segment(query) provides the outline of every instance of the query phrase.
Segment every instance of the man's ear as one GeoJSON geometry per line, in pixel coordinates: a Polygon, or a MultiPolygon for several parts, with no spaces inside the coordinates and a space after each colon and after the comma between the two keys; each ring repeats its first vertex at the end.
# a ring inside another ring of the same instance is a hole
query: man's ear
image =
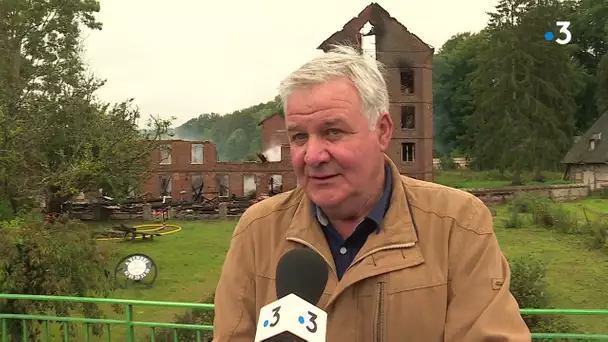
{"type": "Polygon", "coordinates": [[[381,114],[377,121],[376,130],[381,148],[384,153],[387,150],[391,140],[393,132],[393,123],[389,113],[387,112],[381,114]]]}

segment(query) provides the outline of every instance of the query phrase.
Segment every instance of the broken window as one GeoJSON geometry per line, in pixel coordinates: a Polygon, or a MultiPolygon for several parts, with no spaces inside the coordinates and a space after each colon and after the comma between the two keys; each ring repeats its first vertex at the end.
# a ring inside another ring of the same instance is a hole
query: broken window
{"type": "Polygon", "coordinates": [[[283,180],[282,175],[271,175],[269,179],[269,192],[272,194],[276,194],[282,192],[282,184],[283,180]]]}
{"type": "Polygon", "coordinates": [[[409,68],[405,68],[407,69],[401,69],[400,72],[400,79],[401,91],[405,93],[406,94],[413,94],[414,92],[414,73],[413,69],[409,68]]]}
{"type": "Polygon", "coordinates": [[[229,188],[229,175],[225,174],[220,174],[222,175],[217,175],[217,190],[219,194],[220,197],[229,197],[230,193],[229,188]]]}
{"type": "Polygon", "coordinates": [[[203,175],[197,174],[190,176],[190,180],[192,192],[192,200],[195,202],[199,202],[202,200],[203,188],[203,175]]]}
{"type": "Polygon", "coordinates": [[[159,175],[160,196],[171,196],[172,190],[172,177],[169,175],[159,175]]]}
{"type": "Polygon", "coordinates": [[[245,197],[251,196],[255,196],[257,188],[254,175],[244,175],[243,178],[243,188],[244,192],[243,192],[245,197]]]}
{"type": "Polygon", "coordinates": [[[192,144],[191,147],[191,163],[194,164],[202,164],[204,159],[203,158],[203,144],[192,144]]]}
{"type": "Polygon", "coordinates": [[[415,107],[410,105],[406,106],[402,106],[401,111],[401,128],[404,129],[415,129],[415,107]]]}
{"type": "Polygon", "coordinates": [[[407,162],[414,162],[415,160],[415,144],[413,143],[402,143],[402,161],[407,162]]]}
{"type": "Polygon", "coordinates": [[[164,144],[160,146],[160,161],[159,163],[164,165],[169,164],[171,164],[171,146],[167,144],[164,144]]]}

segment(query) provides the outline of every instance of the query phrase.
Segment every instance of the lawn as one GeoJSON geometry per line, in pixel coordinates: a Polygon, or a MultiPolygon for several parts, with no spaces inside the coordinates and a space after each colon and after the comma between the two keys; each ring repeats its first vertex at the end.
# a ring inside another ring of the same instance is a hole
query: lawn
{"type": "MultiPolygon", "coordinates": [[[[161,237],[153,241],[128,243],[124,242],[102,242],[106,244],[115,244],[119,250],[119,257],[138,252],[150,255],[156,262],[159,269],[158,277],[153,287],[148,289],[134,288],[117,290],[112,296],[117,298],[186,302],[196,302],[206,298],[214,290],[236,221],[186,222],[171,222],[181,225],[183,230],[175,234],[161,237]]],[[[495,219],[495,229],[502,247],[508,259],[531,255],[544,261],[548,269],[549,292],[552,306],[562,308],[608,308],[608,297],[604,294],[608,288],[608,252],[601,250],[589,250],[585,236],[562,234],[545,229],[528,226],[523,228],[505,229],[502,221],[506,216],[506,206],[496,207],[498,215],[495,219]]],[[[175,315],[183,313],[182,309],[169,310],[146,307],[135,307],[135,319],[139,321],[173,322],[175,315]]],[[[569,209],[576,212],[581,221],[584,220],[582,206],[598,212],[608,212],[608,200],[591,198],[566,204],[569,209]]],[[[608,320],[597,317],[584,316],[572,318],[586,333],[599,333],[608,331],[608,320]]],[[[125,330],[115,325],[112,329],[112,339],[121,340],[125,330]]],[[[140,338],[148,334],[148,328],[135,331],[140,338]]],[[[124,317],[111,313],[111,317],[124,317]]]]}
{"type": "MultiPolygon", "coordinates": [[[[434,175],[434,182],[455,188],[465,189],[478,188],[499,188],[511,186],[511,175],[507,174],[501,174],[497,171],[482,171],[478,172],[467,169],[454,170],[436,171],[434,175]]],[[[563,184],[573,183],[562,179],[563,174],[559,172],[546,172],[542,174],[545,178],[545,182],[534,182],[531,174],[526,174],[522,175],[522,179],[525,185],[540,185],[563,184]]]]}
{"type": "MultiPolygon", "coordinates": [[[[551,305],[558,308],[587,308],[608,309],[608,297],[605,293],[608,288],[608,255],[605,250],[589,249],[587,237],[578,235],[562,234],[544,228],[532,227],[505,229],[501,223],[506,207],[498,208],[499,215],[495,224],[495,229],[500,245],[508,259],[512,259],[522,256],[531,256],[543,261],[547,268],[548,293],[550,297],[551,305]]],[[[575,323],[586,333],[606,333],[608,329],[608,322],[605,317],[595,316],[571,316],[571,320],[575,323]]],[[[565,204],[572,210],[576,211],[582,222],[584,216],[579,206],[606,207],[608,200],[603,200],[589,199],[582,201],[565,204]]]]}
{"type": "MultiPolygon", "coordinates": [[[[114,244],[118,249],[118,258],[112,265],[112,272],[115,263],[121,258],[132,253],[142,253],[151,257],[158,266],[158,276],[152,288],[133,287],[117,290],[113,293],[112,298],[181,302],[198,302],[209,297],[213,291],[220,274],[225,254],[228,248],[231,235],[236,223],[235,219],[225,221],[207,221],[171,222],[181,226],[182,230],[174,234],[158,237],[151,241],[120,242],[108,241],[99,243],[106,244],[114,244]]],[[[138,321],[173,322],[176,315],[182,315],[184,309],[171,309],[151,307],[134,307],[134,319],[138,321]]],[[[125,329],[119,326],[112,326],[112,341],[124,341],[125,329]]],[[[110,318],[124,319],[124,315],[114,313],[109,306],[103,306],[110,318]]],[[[150,332],[148,328],[136,328],[136,337],[142,338],[150,332]]]]}

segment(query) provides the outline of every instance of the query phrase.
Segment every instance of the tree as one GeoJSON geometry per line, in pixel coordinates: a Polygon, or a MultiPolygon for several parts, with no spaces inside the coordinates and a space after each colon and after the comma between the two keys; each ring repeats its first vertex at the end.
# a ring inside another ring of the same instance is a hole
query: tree
{"type": "Polygon", "coordinates": [[[538,38],[538,32],[545,32],[547,27],[554,27],[555,18],[560,16],[567,4],[554,1],[519,0],[501,0],[491,18],[487,29],[489,36],[480,55],[479,68],[475,71],[474,84],[476,110],[469,121],[469,127],[474,134],[475,144],[472,153],[476,163],[483,167],[497,167],[501,170],[511,169],[514,173],[514,184],[521,184],[521,173],[528,170],[536,172],[538,179],[542,170],[554,169],[572,143],[576,106],[573,97],[581,90],[581,72],[567,47],[538,38]]]}
{"type": "Polygon", "coordinates": [[[465,151],[471,150],[472,142],[469,137],[465,120],[472,115],[475,107],[473,99],[473,91],[470,86],[472,73],[477,67],[477,56],[484,33],[473,34],[469,33],[461,33],[450,38],[442,47],[434,62],[435,66],[433,75],[434,95],[437,137],[445,153],[448,154],[456,150],[465,151]]]}
{"type": "Polygon", "coordinates": [[[122,197],[130,188],[136,188],[147,175],[150,155],[157,139],[165,133],[170,121],[152,118],[143,135],[138,127],[139,111],[133,107],[131,100],[113,106],[100,102],[94,94],[104,83],[85,72],[80,41],[81,28],[101,29],[101,23],[96,21],[94,15],[99,9],[99,2],[90,0],[54,0],[41,2],[10,0],[0,2],[0,178],[2,195],[10,200],[15,214],[27,199],[43,198],[51,211],[57,211],[64,200],[82,191],[96,190],[103,186],[106,191],[122,197]]]}
{"type": "Polygon", "coordinates": [[[603,114],[608,111],[608,53],[603,56],[600,62],[597,69],[597,79],[598,83],[596,96],[597,106],[599,113],[603,114]]]}

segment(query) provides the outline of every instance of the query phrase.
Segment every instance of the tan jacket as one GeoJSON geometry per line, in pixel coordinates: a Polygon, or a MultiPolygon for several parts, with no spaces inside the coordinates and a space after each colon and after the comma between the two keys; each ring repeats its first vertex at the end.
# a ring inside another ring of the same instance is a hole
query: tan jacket
{"type": "Polygon", "coordinates": [[[390,205],[379,234],[371,234],[342,279],[338,281],[331,253],[320,227],[312,214],[311,203],[300,188],[269,198],[249,208],[237,224],[215,295],[214,342],[252,342],[260,308],[275,300],[275,269],[278,261],[285,252],[299,245],[305,245],[319,253],[331,268],[328,283],[318,305],[328,313],[327,342],[353,341],[370,342],[415,341],[425,342],[444,341],[493,341],[516,342],[531,341],[531,335],[520,314],[517,302],[509,291],[510,269],[494,234],[491,212],[479,199],[466,192],[401,176],[393,163],[389,161],[394,181],[390,205]]]}

